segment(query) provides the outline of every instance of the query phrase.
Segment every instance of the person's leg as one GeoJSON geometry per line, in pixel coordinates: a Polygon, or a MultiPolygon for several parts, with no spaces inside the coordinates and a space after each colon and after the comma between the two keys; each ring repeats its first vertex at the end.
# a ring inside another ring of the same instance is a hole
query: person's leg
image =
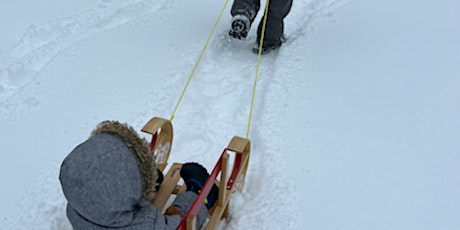
{"type": "Polygon", "coordinates": [[[251,25],[254,20],[260,7],[260,0],[234,0],[232,7],[230,12],[232,16],[240,15],[244,15],[248,17],[250,19],[251,25]]]}
{"type": "Polygon", "coordinates": [[[231,26],[231,30],[229,31],[229,35],[235,38],[240,39],[244,39],[247,35],[260,7],[260,0],[235,0],[233,3],[230,14],[233,16],[231,26]]]}
{"type": "MultiPolygon", "coordinates": [[[[281,41],[284,31],[284,19],[290,11],[292,6],[292,0],[269,0],[268,16],[265,30],[264,41],[264,47],[268,47],[275,46],[275,48],[280,46],[282,41],[281,41]]],[[[261,41],[260,40],[263,23],[263,17],[259,24],[257,34],[257,42],[261,41]]]]}

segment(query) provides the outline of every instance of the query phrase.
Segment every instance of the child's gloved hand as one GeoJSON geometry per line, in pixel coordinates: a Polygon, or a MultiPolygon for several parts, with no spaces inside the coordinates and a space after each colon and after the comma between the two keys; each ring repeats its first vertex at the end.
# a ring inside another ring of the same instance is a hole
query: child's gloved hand
{"type": "Polygon", "coordinates": [[[156,181],[156,185],[155,187],[156,191],[158,191],[164,179],[164,175],[163,175],[162,171],[157,168],[157,174],[158,176],[156,181]]]}
{"type": "MultiPolygon", "coordinates": [[[[197,163],[185,163],[182,167],[180,174],[186,185],[187,191],[191,191],[199,194],[209,175],[207,171],[204,167],[197,163]]],[[[211,208],[214,205],[218,198],[218,187],[214,184],[205,202],[207,208],[211,208]]]]}

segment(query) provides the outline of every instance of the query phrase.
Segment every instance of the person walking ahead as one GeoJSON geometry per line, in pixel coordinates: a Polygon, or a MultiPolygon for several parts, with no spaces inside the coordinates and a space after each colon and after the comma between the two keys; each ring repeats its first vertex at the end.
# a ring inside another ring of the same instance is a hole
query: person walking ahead
{"type": "MultiPolygon", "coordinates": [[[[284,19],[290,11],[292,6],[292,0],[269,0],[268,13],[262,50],[262,54],[268,53],[280,47],[285,40],[284,29],[284,19]]],[[[251,27],[260,8],[260,0],[234,0],[231,10],[232,19],[231,28],[229,32],[230,36],[241,40],[246,38],[251,27]]],[[[258,53],[263,23],[263,17],[258,26],[256,43],[253,49],[253,52],[258,53]]]]}

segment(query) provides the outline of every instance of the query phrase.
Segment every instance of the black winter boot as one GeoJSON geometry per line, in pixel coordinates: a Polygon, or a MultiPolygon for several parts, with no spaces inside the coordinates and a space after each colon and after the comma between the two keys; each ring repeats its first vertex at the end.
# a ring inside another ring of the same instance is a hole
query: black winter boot
{"type": "Polygon", "coordinates": [[[246,38],[250,29],[251,25],[250,19],[245,15],[243,14],[238,14],[240,15],[236,15],[232,18],[231,27],[232,27],[230,31],[229,30],[229,35],[234,38],[242,40],[246,38]]]}
{"type": "MultiPolygon", "coordinates": [[[[283,34],[278,41],[265,41],[263,45],[261,54],[267,54],[274,50],[275,50],[280,47],[283,43],[285,43],[287,39],[285,35],[283,34]]],[[[259,42],[256,42],[253,47],[252,51],[256,54],[258,54],[260,49],[260,45],[259,42]]]]}
{"type": "MultiPolygon", "coordinates": [[[[197,163],[185,163],[181,169],[180,174],[186,185],[188,191],[192,191],[199,195],[205,183],[209,176],[207,170],[201,165],[197,163]]],[[[218,198],[218,194],[219,188],[214,184],[207,197],[205,203],[208,209],[214,205],[218,198]]]]}

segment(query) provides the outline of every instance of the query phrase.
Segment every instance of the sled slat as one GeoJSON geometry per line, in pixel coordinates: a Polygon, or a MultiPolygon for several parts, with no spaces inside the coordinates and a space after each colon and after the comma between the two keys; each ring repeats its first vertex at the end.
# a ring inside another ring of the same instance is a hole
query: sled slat
{"type": "Polygon", "coordinates": [[[229,144],[227,148],[228,150],[233,151],[239,153],[243,153],[249,151],[250,145],[250,143],[248,139],[243,138],[236,136],[234,137],[233,137],[229,144]]]}
{"type": "Polygon", "coordinates": [[[189,215],[187,218],[187,230],[196,230],[196,217],[193,215],[189,215]]]}
{"type": "Polygon", "coordinates": [[[181,177],[180,176],[180,171],[182,166],[183,165],[178,163],[174,163],[171,167],[168,172],[164,178],[164,180],[160,187],[160,188],[154,201],[154,205],[160,210],[164,210],[163,209],[170,196],[174,191],[178,189],[176,185],[181,177]]]}
{"type": "MultiPolygon", "coordinates": [[[[228,153],[224,153],[222,157],[222,163],[221,161],[222,166],[221,179],[219,183],[219,187],[221,188],[225,188],[226,181],[228,169],[229,159],[229,155],[228,153]]],[[[226,189],[219,189],[219,198],[217,202],[217,205],[220,206],[224,206],[225,200],[227,199],[226,194],[226,189]]]]}
{"type": "MultiPolygon", "coordinates": [[[[206,225],[206,230],[211,230],[216,229],[226,209],[229,199],[226,199],[222,201],[224,202],[223,206],[218,205],[218,207],[217,205],[213,211],[213,214],[212,214],[207,226],[206,225]]],[[[229,196],[232,194],[230,192],[226,192],[226,195],[229,196]]]]}

